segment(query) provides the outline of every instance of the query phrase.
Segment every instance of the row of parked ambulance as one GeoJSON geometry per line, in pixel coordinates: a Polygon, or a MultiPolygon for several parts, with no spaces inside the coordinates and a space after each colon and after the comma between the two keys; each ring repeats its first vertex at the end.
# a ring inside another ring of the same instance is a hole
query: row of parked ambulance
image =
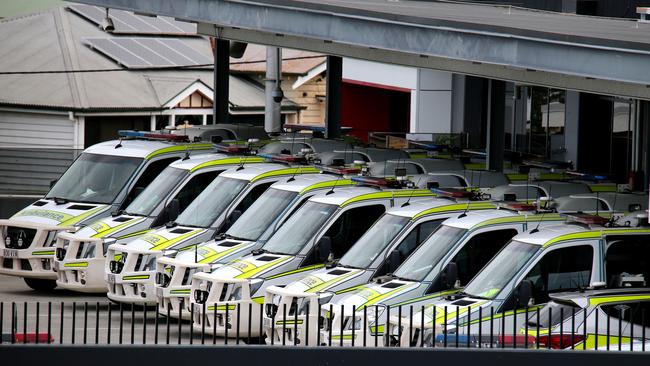
{"type": "Polygon", "coordinates": [[[437,158],[412,159],[408,151],[351,146],[344,141],[282,136],[251,152],[249,144],[188,143],[185,136],[124,131],[121,140],[100,143],[85,150],[44,197],[0,224],[0,274],[19,276],[34,290],[48,291],[58,287],[78,292],[105,293],[112,302],[156,305],[161,315],[189,320],[196,329],[211,335],[261,339],[272,344],[398,346],[431,346],[462,343],[476,345],[519,343],[556,348],[598,348],[611,340],[635,347],[646,342],[645,312],[650,306],[650,290],[645,284],[650,275],[650,229],[647,217],[647,194],[615,192],[610,185],[587,179],[567,179],[568,173],[537,171],[522,175],[468,169],[461,159],[437,158]]]}

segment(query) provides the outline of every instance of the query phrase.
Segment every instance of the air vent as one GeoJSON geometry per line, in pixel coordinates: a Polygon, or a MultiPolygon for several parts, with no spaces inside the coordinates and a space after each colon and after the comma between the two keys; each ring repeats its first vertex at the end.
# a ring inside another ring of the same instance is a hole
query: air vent
{"type": "Polygon", "coordinates": [[[80,210],[84,211],[92,209],[96,207],[97,206],[82,205],[76,204],[68,207],[68,209],[73,210],[80,210]]]}
{"type": "Polygon", "coordinates": [[[336,269],[327,273],[327,274],[332,275],[336,275],[336,276],[348,273],[349,271],[342,270],[338,269],[336,269]]]}
{"type": "Polygon", "coordinates": [[[399,287],[404,285],[403,283],[395,282],[389,282],[381,286],[384,288],[389,288],[391,289],[399,287]]]}
{"type": "Polygon", "coordinates": [[[256,258],[256,260],[261,261],[267,262],[270,261],[274,260],[279,258],[280,257],[270,256],[261,256],[263,257],[256,258]]]}
{"type": "Polygon", "coordinates": [[[241,243],[240,242],[226,241],[221,243],[217,246],[226,247],[232,247],[237,245],[241,243]]]}
{"type": "Polygon", "coordinates": [[[185,229],[179,228],[177,229],[173,229],[175,230],[170,231],[170,233],[175,234],[183,234],[193,231],[189,229],[185,229]]]}
{"type": "Polygon", "coordinates": [[[475,301],[461,300],[459,300],[455,302],[450,305],[461,306],[466,306],[475,303],[475,301]]]}
{"type": "Polygon", "coordinates": [[[37,206],[38,207],[46,205],[49,202],[45,201],[38,201],[34,203],[33,202],[33,206],[37,206]]]}
{"type": "Polygon", "coordinates": [[[121,216],[114,219],[112,220],[115,222],[123,222],[130,221],[132,219],[131,217],[121,216]]]}

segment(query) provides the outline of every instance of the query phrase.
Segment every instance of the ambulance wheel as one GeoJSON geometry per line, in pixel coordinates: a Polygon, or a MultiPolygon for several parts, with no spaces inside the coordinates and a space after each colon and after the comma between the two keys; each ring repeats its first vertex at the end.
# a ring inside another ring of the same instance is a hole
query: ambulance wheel
{"type": "Polygon", "coordinates": [[[56,280],[35,279],[33,278],[24,278],[25,283],[31,288],[37,291],[48,292],[52,291],[57,287],[56,280]]]}

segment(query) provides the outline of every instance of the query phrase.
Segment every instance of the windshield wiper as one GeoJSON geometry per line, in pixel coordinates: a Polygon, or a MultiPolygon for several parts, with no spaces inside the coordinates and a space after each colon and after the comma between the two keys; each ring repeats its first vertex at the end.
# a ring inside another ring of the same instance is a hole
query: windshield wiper
{"type": "Polygon", "coordinates": [[[52,200],[58,205],[69,203],[69,200],[65,198],[59,197],[45,197],[52,200]]]}
{"type": "Polygon", "coordinates": [[[238,240],[245,241],[254,241],[254,240],[246,238],[241,237],[237,237],[226,233],[222,236],[226,239],[238,240]]]}
{"type": "Polygon", "coordinates": [[[400,281],[404,281],[419,282],[417,281],[409,278],[397,276],[394,274],[390,274],[391,278],[393,279],[402,280],[400,281]]]}
{"type": "Polygon", "coordinates": [[[339,262],[335,262],[336,266],[345,267],[343,268],[360,269],[364,269],[356,266],[355,266],[344,264],[339,262]]]}

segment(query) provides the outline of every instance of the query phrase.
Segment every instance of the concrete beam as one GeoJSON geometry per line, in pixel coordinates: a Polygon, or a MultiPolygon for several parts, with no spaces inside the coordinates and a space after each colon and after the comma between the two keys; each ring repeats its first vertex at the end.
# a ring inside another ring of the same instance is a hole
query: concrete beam
{"type": "Polygon", "coordinates": [[[218,0],[172,0],[162,1],[140,0],[80,0],[79,2],[170,16],[198,22],[200,32],[204,34],[219,33],[227,39],[295,48],[391,63],[442,70],[490,78],[604,94],[650,99],[650,73],[645,72],[650,60],[650,51],[619,49],[585,43],[575,43],[507,34],[401,22],[383,18],[363,17],[340,13],[317,11],[268,3],[218,0]],[[217,25],[219,29],[209,29],[217,25]]]}

